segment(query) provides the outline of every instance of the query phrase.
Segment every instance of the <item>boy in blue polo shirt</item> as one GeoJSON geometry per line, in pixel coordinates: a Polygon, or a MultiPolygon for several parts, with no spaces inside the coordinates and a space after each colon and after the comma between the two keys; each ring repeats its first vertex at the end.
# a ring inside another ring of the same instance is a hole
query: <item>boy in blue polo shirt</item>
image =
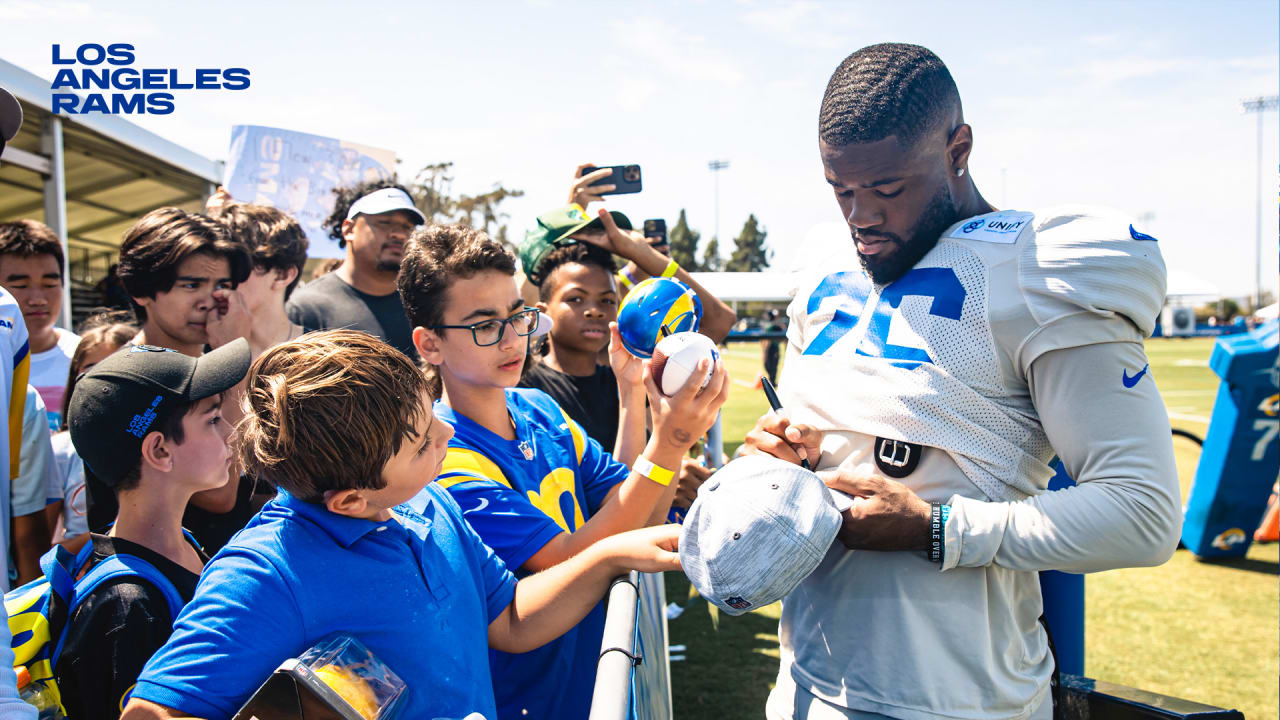
{"type": "Polygon", "coordinates": [[[248,470],[276,484],[281,493],[208,564],[194,597],[177,621],[172,638],[145,667],[124,715],[126,719],[177,717],[230,718],[282,661],[297,656],[331,633],[341,631],[356,637],[408,684],[401,713],[404,718],[461,717],[473,712],[495,718],[486,649],[491,646],[515,653],[536,648],[572,627],[599,601],[612,577],[631,568],[648,571],[679,568],[674,528],[655,528],[618,536],[550,572],[517,582],[502,561],[478,538],[448,494],[430,482],[438,472],[453,430],[434,416],[426,381],[409,359],[378,339],[358,331],[340,330],[308,335],[267,350],[250,369],[245,395],[250,408],[242,429],[241,457],[248,470]],[[417,511],[400,505],[422,491],[417,511]]]}
{"type": "MultiPolygon", "coordinates": [[[[575,560],[620,533],[664,521],[674,496],[673,473],[692,444],[710,427],[726,397],[730,381],[719,363],[702,393],[695,381],[670,398],[658,391],[646,367],[643,375],[652,415],[652,435],[631,468],[615,460],[540,389],[517,388],[529,340],[537,325],[537,311],[524,306],[514,279],[514,258],[501,246],[473,228],[453,225],[418,228],[407,243],[398,282],[420,356],[429,366],[433,381],[443,383],[443,394],[435,412],[456,427],[438,484],[449,491],[481,538],[516,574],[544,573],[575,560]]],[[[569,632],[533,652],[514,654],[502,647],[489,654],[499,719],[552,718],[556,720],[586,720],[589,710],[605,619],[600,603],[569,632]]],[[[614,363],[627,353],[611,353],[614,363]]]]}

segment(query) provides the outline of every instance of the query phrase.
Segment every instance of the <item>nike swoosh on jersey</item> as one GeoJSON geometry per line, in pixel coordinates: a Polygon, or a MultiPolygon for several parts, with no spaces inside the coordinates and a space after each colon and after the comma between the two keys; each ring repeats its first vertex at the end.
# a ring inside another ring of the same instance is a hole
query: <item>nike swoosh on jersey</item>
{"type": "Polygon", "coordinates": [[[1132,377],[1129,376],[1126,367],[1122,373],[1122,383],[1125,388],[1131,388],[1135,386],[1147,372],[1149,368],[1149,364],[1146,364],[1142,370],[1132,377]]]}
{"type": "Polygon", "coordinates": [[[1129,231],[1132,239],[1139,241],[1147,241],[1156,242],[1157,238],[1145,233],[1136,230],[1132,224],[1130,224],[1129,231]]]}
{"type": "Polygon", "coordinates": [[[464,511],[463,515],[483,510],[488,506],[489,502],[487,498],[482,497],[478,506],[468,510],[464,511]]]}

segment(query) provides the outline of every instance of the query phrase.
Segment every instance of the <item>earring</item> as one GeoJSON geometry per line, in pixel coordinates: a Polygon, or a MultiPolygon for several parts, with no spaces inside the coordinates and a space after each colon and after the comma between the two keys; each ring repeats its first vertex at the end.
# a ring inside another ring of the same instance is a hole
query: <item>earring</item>
{"type": "Polygon", "coordinates": [[[957,168],[954,174],[958,177],[963,177],[965,173],[965,168],[961,167],[963,168],[957,168]]]}

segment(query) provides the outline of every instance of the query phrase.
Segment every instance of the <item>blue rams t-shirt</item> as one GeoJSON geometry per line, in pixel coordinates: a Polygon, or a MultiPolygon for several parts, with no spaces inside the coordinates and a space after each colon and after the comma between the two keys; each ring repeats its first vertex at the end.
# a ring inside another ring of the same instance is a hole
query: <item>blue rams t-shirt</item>
{"type": "MultiPolygon", "coordinates": [[[[438,483],[452,494],[479,535],[518,576],[529,574],[520,569],[531,556],[562,532],[573,532],[598,510],[610,490],[629,476],[629,468],[613,459],[545,393],[537,389],[507,388],[507,407],[514,425],[516,440],[507,441],[439,402],[435,413],[456,428],[438,483]]],[[[588,717],[604,623],[604,608],[601,602],[575,627],[556,640],[530,653],[511,654],[490,650],[490,662],[499,718],[575,720],[588,717]]]]}
{"type": "Polygon", "coordinates": [[[487,626],[512,603],[516,579],[468,525],[450,495],[430,483],[414,500],[415,510],[403,505],[393,509],[393,519],[379,522],[336,515],[321,505],[305,502],[283,491],[214,557],[204,570],[194,596],[176,620],[172,636],[146,665],[132,694],[205,719],[231,718],[283,660],[298,656],[329,634],[342,631],[357,638],[408,685],[399,712],[404,718],[460,718],[477,711],[487,719],[495,716],[487,653],[487,626]]]}

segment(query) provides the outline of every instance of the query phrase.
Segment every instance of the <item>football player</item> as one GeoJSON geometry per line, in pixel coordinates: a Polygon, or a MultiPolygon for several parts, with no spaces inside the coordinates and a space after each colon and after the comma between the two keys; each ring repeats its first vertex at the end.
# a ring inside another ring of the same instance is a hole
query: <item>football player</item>
{"type": "Polygon", "coordinates": [[[818,150],[862,266],[823,271],[802,284],[791,307],[782,398],[791,415],[766,414],[747,437],[748,450],[815,465],[829,485],[855,497],[836,543],[820,567],[784,601],[780,632],[782,666],[766,712],[769,718],[1051,718],[1050,680],[1054,665],[1044,628],[1037,571],[1054,569],[1077,573],[1163,563],[1173,554],[1180,532],[1179,492],[1166,412],[1142,346],[1165,297],[1165,269],[1157,243],[1112,210],[1083,207],[999,211],[983,198],[968,171],[974,134],[964,121],[958,89],[941,59],[923,47],[882,43],[850,54],[832,74],[820,110],[818,150]],[[1046,494],[1055,452],[1078,486],[1046,494]]]}

